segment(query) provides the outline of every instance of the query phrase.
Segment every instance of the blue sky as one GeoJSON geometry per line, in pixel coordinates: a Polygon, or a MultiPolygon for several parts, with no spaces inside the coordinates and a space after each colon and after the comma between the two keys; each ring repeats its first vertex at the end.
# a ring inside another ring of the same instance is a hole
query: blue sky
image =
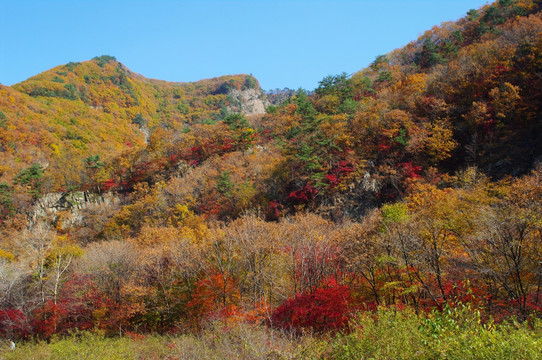
{"type": "Polygon", "coordinates": [[[481,7],[487,1],[473,0],[447,0],[311,1],[305,0],[201,1],[153,1],[75,0],[53,1],[0,0],[0,83],[10,85],[58,65],[73,61],[84,61],[100,55],[112,55],[133,71],[147,77],[172,81],[192,81],[228,74],[251,73],[258,78],[262,87],[268,89],[288,87],[294,89],[301,87],[312,91],[324,76],[344,72],[351,73],[366,67],[375,57],[407,44],[435,25],[462,17],[469,9],[481,7]]]}

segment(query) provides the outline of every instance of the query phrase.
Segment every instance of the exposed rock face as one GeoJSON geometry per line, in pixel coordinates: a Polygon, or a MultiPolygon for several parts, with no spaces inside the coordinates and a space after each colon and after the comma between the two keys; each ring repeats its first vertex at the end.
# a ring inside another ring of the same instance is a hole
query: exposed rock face
{"type": "Polygon", "coordinates": [[[61,211],[69,211],[70,215],[65,222],[74,226],[82,221],[82,216],[81,211],[89,207],[97,205],[107,206],[119,201],[119,198],[110,193],[100,195],[87,192],[76,192],[72,193],[50,193],[43,196],[36,202],[33,208],[29,213],[29,223],[34,224],[41,218],[45,218],[51,221],[55,221],[61,211]]]}
{"type": "Polygon", "coordinates": [[[254,115],[266,113],[265,112],[266,107],[270,105],[269,104],[264,92],[260,89],[249,88],[241,91],[236,89],[233,89],[228,92],[228,96],[232,97],[236,106],[230,106],[227,108],[228,112],[233,113],[239,112],[248,115],[254,115]]]}

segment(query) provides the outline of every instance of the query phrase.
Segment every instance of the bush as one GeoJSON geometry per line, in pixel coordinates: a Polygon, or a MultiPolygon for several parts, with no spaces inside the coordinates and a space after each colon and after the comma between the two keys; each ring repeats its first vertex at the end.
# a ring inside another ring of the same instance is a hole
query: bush
{"type": "Polygon", "coordinates": [[[542,359],[542,322],[538,319],[533,322],[532,327],[525,323],[511,322],[499,324],[481,322],[479,313],[466,305],[455,308],[446,307],[442,312],[436,311],[427,315],[417,315],[410,309],[399,311],[393,308],[381,308],[375,313],[363,313],[351,325],[352,333],[337,336],[330,345],[330,359],[357,359],[361,358],[382,359],[532,359],[542,359]]]}
{"type": "Polygon", "coordinates": [[[282,328],[289,329],[299,332],[303,329],[308,329],[320,333],[336,330],[344,329],[347,327],[349,319],[349,305],[351,302],[349,287],[334,284],[325,288],[318,288],[314,292],[299,294],[294,298],[287,301],[276,309],[272,316],[273,324],[282,328]]]}

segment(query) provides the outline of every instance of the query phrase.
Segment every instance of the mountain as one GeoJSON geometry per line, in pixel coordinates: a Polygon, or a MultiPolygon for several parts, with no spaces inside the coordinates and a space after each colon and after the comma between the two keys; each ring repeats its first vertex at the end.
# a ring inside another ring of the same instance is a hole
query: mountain
{"type": "Polygon", "coordinates": [[[36,162],[49,170],[49,189],[67,189],[81,184],[80,174],[84,172],[84,158],[99,155],[102,160],[128,149],[143,149],[149,136],[157,129],[184,132],[193,124],[219,121],[232,111],[252,114],[263,113],[265,109],[265,96],[255,78],[249,75],[226,76],[190,83],[176,83],[149,79],[134,73],[110,56],[101,56],[85,62],[62,65],[35,76],[11,87],[1,86],[0,114],[1,120],[0,133],[2,157],[0,163],[0,182],[11,182],[20,170],[36,162]]]}
{"type": "Polygon", "coordinates": [[[113,337],[122,332],[196,332],[219,318],[229,325],[242,321],[286,329],[288,334],[317,334],[345,329],[354,314],[392,305],[394,313],[415,315],[424,337],[435,339],[433,322],[459,324],[498,321],[511,316],[534,326],[542,311],[542,274],[540,270],[542,218],[542,0],[500,0],[468,12],[465,18],[433,28],[402,48],[380,56],[360,72],[325,76],[314,91],[274,90],[269,105],[252,75],[229,76],[192,83],[172,83],[142,78],[108,56],[60,66],[14,86],[0,88],[1,181],[0,192],[0,336],[47,337],[72,331],[98,329],[113,337]]]}

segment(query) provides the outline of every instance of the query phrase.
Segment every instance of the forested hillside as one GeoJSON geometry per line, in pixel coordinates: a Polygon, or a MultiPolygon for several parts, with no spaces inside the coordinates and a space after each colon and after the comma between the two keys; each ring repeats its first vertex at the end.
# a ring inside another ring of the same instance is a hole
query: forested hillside
{"type": "Polygon", "coordinates": [[[0,136],[2,140],[2,160],[0,164],[0,181],[11,183],[22,169],[38,163],[45,170],[44,191],[68,191],[82,188],[89,178],[84,176],[90,158],[110,159],[124,152],[143,150],[150,135],[161,131],[174,134],[189,130],[191,125],[216,122],[232,111],[240,109],[240,92],[252,89],[264,99],[256,79],[247,75],[228,76],[191,83],[172,83],[148,79],[133,73],[110,56],[102,56],[86,62],[66,64],[40,74],[12,87],[2,87],[0,136]]]}
{"type": "MultiPolygon", "coordinates": [[[[542,3],[537,0],[501,0],[469,12],[463,19],[435,27],[401,49],[377,57],[368,67],[356,73],[326,76],[311,93],[304,90],[270,92],[271,106],[255,78],[249,75],[228,76],[191,83],[172,83],[148,79],[133,73],[110,56],[60,66],[11,87],[0,87],[0,336],[46,338],[75,330],[100,330],[106,334],[195,332],[217,319],[230,324],[247,322],[300,333],[306,330],[317,334],[352,329],[350,337],[333,341],[356,341],[357,328],[351,321],[357,312],[384,311],[380,307],[406,308],[407,317],[466,306],[479,312],[478,322],[502,321],[514,317],[527,324],[540,317],[542,308],[542,108],[542,3]]],[[[342,358],[336,347],[329,354],[342,358]]]]}

